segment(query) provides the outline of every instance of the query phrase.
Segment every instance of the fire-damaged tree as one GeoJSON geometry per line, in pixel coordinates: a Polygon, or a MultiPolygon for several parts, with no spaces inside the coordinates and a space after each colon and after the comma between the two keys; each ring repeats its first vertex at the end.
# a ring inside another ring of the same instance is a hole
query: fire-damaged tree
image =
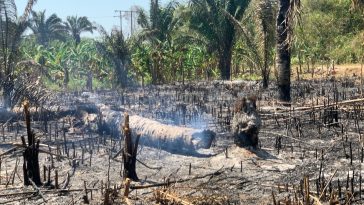
{"type": "Polygon", "coordinates": [[[23,163],[24,185],[30,185],[34,183],[36,185],[41,185],[40,171],[39,164],[39,142],[40,144],[39,138],[36,142],[35,136],[31,129],[30,115],[29,108],[29,104],[27,100],[23,105],[24,109],[25,118],[27,133],[27,137],[28,143],[25,142],[25,138],[23,136],[21,137],[22,141],[22,145],[25,149],[23,152],[24,161],[23,163]]]}
{"type": "Polygon", "coordinates": [[[256,110],[256,97],[250,97],[248,98],[243,98],[237,101],[235,105],[234,116],[232,122],[232,128],[234,139],[235,144],[241,147],[251,146],[256,149],[259,141],[258,136],[261,125],[261,120],[256,110]]]}
{"type": "Polygon", "coordinates": [[[294,23],[298,13],[297,9],[300,8],[300,0],[279,0],[279,8],[277,18],[277,30],[276,35],[277,40],[276,51],[276,61],[278,73],[278,99],[285,102],[289,102],[291,99],[290,91],[291,93],[291,82],[290,78],[291,74],[291,44],[292,40],[294,23]]]}
{"type": "Polygon", "coordinates": [[[134,181],[138,181],[139,180],[137,176],[136,169],[136,158],[140,135],[137,135],[135,140],[133,142],[131,131],[129,125],[129,116],[126,112],[124,115],[124,124],[123,128],[124,136],[124,147],[122,155],[123,159],[124,166],[123,175],[124,179],[128,178],[134,181]]]}

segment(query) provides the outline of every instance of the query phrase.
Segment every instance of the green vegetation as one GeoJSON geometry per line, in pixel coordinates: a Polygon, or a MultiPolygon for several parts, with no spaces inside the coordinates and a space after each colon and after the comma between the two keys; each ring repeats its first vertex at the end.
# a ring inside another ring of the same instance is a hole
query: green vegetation
{"type": "Polygon", "coordinates": [[[50,89],[59,90],[67,89],[72,90],[103,88],[122,88],[136,84],[147,85],[213,79],[245,79],[262,80],[263,87],[267,88],[272,77],[271,69],[275,68],[280,88],[289,92],[290,76],[290,61],[304,68],[322,64],[361,63],[363,59],[364,9],[362,0],[296,0],[291,2],[282,0],[193,0],[186,4],[173,1],[163,6],[156,0],[150,0],[150,10],[146,11],[139,9],[136,13],[139,27],[128,40],[116,29],[108,32],[90,22],[86,17],[70,16],[62,20],[55,14],[48,14],[44,11],[33,11],[32,7],[37,1],[30,1],[23,15],[17,17],[15,0],[0,0],[0,29],[1,33],[0,64],[0,81],[7,106],[11,104],[12,81],[25,72],[31,72],[40,76],[42,83],[50,89]],[[81,37],[82,32],[99,32],[100,37],[94,39],[81,37]],[[284,8],[290,12],[283,12],[278,20],[286,23],[277,22],[277,16],[284,8]],[[19,62],[33,62],[28,66],[19,66],[19,62]],[[31,34],[25,33],[26,28],[30,28],[31,34]]]}

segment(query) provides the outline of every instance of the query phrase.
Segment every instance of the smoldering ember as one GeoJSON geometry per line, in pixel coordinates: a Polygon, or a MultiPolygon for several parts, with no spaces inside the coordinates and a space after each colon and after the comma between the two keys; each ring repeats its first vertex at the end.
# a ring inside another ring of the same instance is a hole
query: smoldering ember
{"type": "Polygon", "coordinates": [[[258,0],[193,0],[189,1],[151,0],[135,1],[141,5],[133,5],[132,1],[88,1],[0,0],[0,204],[62,204],[209,205],[266,204],[279,205],[364,204],[362,184],[362,166],[364,159],[363,31],[364,25],[364,2],[360,0],[258,0]]]}

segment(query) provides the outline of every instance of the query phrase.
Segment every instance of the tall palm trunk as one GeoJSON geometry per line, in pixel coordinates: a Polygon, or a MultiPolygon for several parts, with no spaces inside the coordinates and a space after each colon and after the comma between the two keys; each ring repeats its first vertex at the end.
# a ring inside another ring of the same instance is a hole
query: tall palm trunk
{"type": "Polygon", "coordinates": [[[68,87],[68,84],[70,79],[69,78],[69,72],[68,67],[67,69],[65,65],[64,70],[64,80],[63,84],[65,89],[69,88],[68,87]]]}
{"type": "Polygon", "coordinates": [[[269,82],[270,69],[269,66],[269,51],[267,34],[267,30],[263,25],[264,46],[264,66],[262,70],[262,79],[263,87],[264,89],[268,88],[269,82]]]}
{"type": "Polygon", "coordinates": [[[93,89],[93,75],[92,71],[89,70],[87,74],[87,76],[86,87],[88,91],[92,91],[93,89]]]}
{"type": "Polygon", "coordinates": [[[5,108],[11,108],[12,106],[12,100],[11,93],[13,90],[13,81],[7,80],[6,84],[5,82],[3,88],[4,105],[5,108]]]}
{"type": "Polygon", "coordinates": [[[287,25],[285,21],[287,12],[289,8],[290,0],[279,0],[279,10],[277,18],[277,49],[276,62],[278,73],[278,99],[285,102],[289,102],[291,99],[290,93],[291,89],[290,83],[290,76],[291,72],[290,68],[291,60],[291,55],[289,46],[287,42],[287,25]]]}
{"type": "Polygon", "coordinates": [[[231,48],[227,48],[222,52],[221,53],[219,57],[219,67],[221,74],[222,81],[223,80],[229,80],[231,75],[231,66],[232,52],[231,48]]]}

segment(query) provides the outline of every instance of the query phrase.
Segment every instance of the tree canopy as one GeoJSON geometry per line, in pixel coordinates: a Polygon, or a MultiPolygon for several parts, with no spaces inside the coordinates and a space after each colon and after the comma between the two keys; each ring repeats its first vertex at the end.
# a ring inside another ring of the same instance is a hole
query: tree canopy
{"type": "Polygon", "coordinates": [[[37,1],[29,1],[23,13],[19,18],[14,0],[0,0],[0,28],[1,32],[0,67],[0,77],[3,93],[10,96],[11,82],[25,69],[16,67],[19,61],[34,62],[45,85],[55,89],[72,89],[78,87],[92,89],[92,80],[96,87],[123,87],[137,83],[144,85],[216,79],[245,79],[262,80],[262,88],[267,88],[271,82],[291,74],[291,67],[284,73],[278,73],[280,67],[275,58],[279,57],[280,49],[275,44],[290,41],[288,48],[292,65],[300,67],[301,72],[311,72],[317,65],[328,65],[332,63],[359,63],[363,62],[364,16],[364,3],[360,0],[319,0],[315,1],[305,0],[289,1],[287,16],[298,18],[297,24],[292,23],[288,18],[277,18],[283,1],[273,0],[192,0],[188,2],[171,1],[163,5],[157,0],[150,0],[149,10],[144,10],[139,7],[135,8],[137,28],[130,37],[126,38],[120,30],[107,31],[94,23],[84,16],[69,16],[65,19],[59,18],[57,14],[46,14],[46,10],[36,11],[31,8],[37,1]],[[275,32],[283,24],[276,21],[283,19],[286,25],[290,24],[287,39],[279,39],[283,36],[275,32]],[[85,33],[93,34],[97,37],[85,37],[85,33]],[[300,6],[299,13],[294,10],[300,6]],[[28,27],[31,32],[25,32],[28,27]]]}

